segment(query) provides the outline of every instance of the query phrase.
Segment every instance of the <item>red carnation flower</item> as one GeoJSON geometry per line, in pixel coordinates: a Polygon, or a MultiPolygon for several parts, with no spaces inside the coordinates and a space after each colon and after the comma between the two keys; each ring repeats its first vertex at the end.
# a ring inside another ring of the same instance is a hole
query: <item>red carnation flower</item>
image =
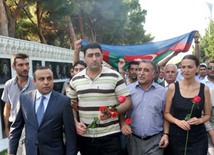
{"type": "Polygon", "coordinates": [[[112,118],[114,118],[118,116],[118,112],[115,111],[110,113],[112,118]]]}
{"type": "MultiPolygon", "coordinates": [[[[198,106],[197,104],[201,101],[201,97],[199,96],[195,96],[192,101],[193,102],[190,113],[186,115],[185,119],[187,122],[190,118],[191,119],[195,105],[198,106]]],[[[184,155],[186,155],[187,151],[187,147],[189,136],[189,129],[187,132],[185,146],[184,151],[184,155]]]]}
{"type": "Polygon", "coordinates": [[[195,96],[193,99],[193,103],[197,104],[198,103],[201,101],[201,97],[199,96],[195,96]]]}
{"type": "Polygon", "coordinates": [[[109,107],[108,111],[111,112],[115,112],[115,110],[111,107],[109,107]]]}
{"type": "Polygon", "coordinates": [[[122,103],[126,101],[126,96],[120,96],[117,98],[119,103],[122,103]]]}
{"type": "Polygon", "coordinates": [[[106,112],[107,108],[106,106],[101,106],[100,108],[99,106],[99,111],[104,112],[102,113],[106,112]]]}
{"type": "Polygon", "coordinates": [[[127,125],[131,124],[132,120],[131,118],[127,118],[125,121],[125,122],[127,125]]]}

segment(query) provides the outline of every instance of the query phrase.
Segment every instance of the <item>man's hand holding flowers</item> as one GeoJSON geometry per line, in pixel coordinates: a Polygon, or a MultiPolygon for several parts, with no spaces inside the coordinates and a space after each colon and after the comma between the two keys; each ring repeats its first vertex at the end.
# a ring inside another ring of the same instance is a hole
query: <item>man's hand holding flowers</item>
{"type": "Polygon", "coordinates": [[[124,135],[128,135],[132,134],[132,130],[130,125],[132,121],[131,118],[127,118],[126,121],[123,115],[120,115],[121,125],[121,131],[124,135]]]}
{"type": "Polygon", "coordinates": [[[111,117],[110,113],[108,112],[110,111],[108,111],[106,106],[102,106],[104,107],[100,107],[99,110],[98,119],[101,120],[105,120],[111,117]]]}
{"type": "Polygon", "coordinates": [[[97,128],[95,127],[99,126],[99,121],[101,120],[105,120],[109,118],[113,118],[118,117],[118,113],[120,112],[120,113],[124,111],[120,109],[124,109],[123,108],[119,108],[119,106],[123,105],[121,104],[124,103],[126,100],[126,96],[119,96],[117,99],[119,103],[120,104],[116,104],[113,106],[103,106],[99,107],[99,112],[98,117],[95,117],[93,122],[90,124],[89,124],[88,128],[97,128]]]}

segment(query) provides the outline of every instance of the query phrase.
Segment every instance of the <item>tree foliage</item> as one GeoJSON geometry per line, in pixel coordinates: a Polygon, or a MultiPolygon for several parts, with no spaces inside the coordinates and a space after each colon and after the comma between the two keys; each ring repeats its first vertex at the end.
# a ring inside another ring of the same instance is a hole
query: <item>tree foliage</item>
{"type": "Polygon", "coordinates": [[[148,42],[154,39],[155,38],[151,38],[151,34],[145,35],[145,32],[144,27],[142,23],[145,23],[145,17],[147,13],[147,11],[146,10],[142,10],[140,5],[138,1],[139,0],[133,0],[132,2],[131,0],[129,4],[128,2],[128,11],[129,9],[128,16],[128,22],[126,26],[126,43],[136,43],[140,44],[143,43],[148,42]]]}
{"type": "Polygon", "coordinates": [[[212,20],[211,19],[208,27],[206,30],[205,36],[201,38],[200,47],[201,55],[200,57],[202,58],[206,56],[210,57],[212,61],[213,59],[214,61],[214,21],[212,20]]]}
{"type": "Polygon", "coordinates": [[[154,39],[150,34],[145,34],[144,25],[147,11],[142,9],[139,3],[139,0],[53,0],[3,0],[7,11],[6,11],[9,23],[8,25],[9,32],[9,36],[27,40],[36,41],[57,46],[66,47],[72,47],[73,42],[77,39],[80,38],[107,44],[134,44],[145,43],[154,39]]]}

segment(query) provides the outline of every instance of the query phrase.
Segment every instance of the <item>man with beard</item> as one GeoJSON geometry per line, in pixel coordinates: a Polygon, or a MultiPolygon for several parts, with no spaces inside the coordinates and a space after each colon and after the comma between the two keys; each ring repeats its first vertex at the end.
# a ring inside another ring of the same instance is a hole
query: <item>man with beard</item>
{"type": "Polygon", "coordinates": [[[197,76],[196,77],[199,82],[203,80],[207,75],[207,65],[205,63],[201,63],[199,66],[199,71],[197,76]]]}
{"type": "Polygon", "coordinates": [[[137,73],[139,62],[137,61],[133,61],[129,62],[129,64],[127,70],[128,77],[126,79],[125,77],[125,73],[123,69],[123,68],[125,65],[125,60],[122,58],[119,59],[118,68],[120,74],[121,74],[125,81],[127,85],[128,85],[136,81],[137,81],[137,73]]]}
{"type": "Polygon", "coordinates": [[[200,82],[205,84],[205,85],[209,87],[210,91],[211,101],[212,109],[211,109],[212,111],[210,121],[209,121],[205,124],[206,126],[206,128],[208,132],[208,155],[214,155],[214,60],[212,61],[210,61],[207,66],[207,76],[201,81],[200,82]]]}
{"type": "MultiPolygon", "coordinates": [[[[12,56],[12,67],[16,72],[17,76],[7,81],[4,86],[4,91],[3,91],[1,99],[5,102],[4,113],[5,133],[7,137],[9,136],[10,126],[15,119],[17,112],[19,98],[21,93],[24,93],[35,89],[34,83],[33,82],[33,78],[28,75],[29,71],[29,56],[23,53],[17,53],[12,56]]],[[[24,151],[23,145],[24,141],[24,136],[22,136],[17,154],[21,155],[24,151]]]]}
{"type": "MultiPolygon", "coordinates": [[[[119,60],[118,66],[118,70],[121,75],[123,78],[126,84],[127,85],[131,84],[137,81],[137,74],[139,62],[137,61],[133,61],[129,62],[127,70],[127,75],[125,75],[125,72],[123,68],[124,68],[125,64],[126,64],[125,59],[121,58],[119,60]]],[[[128,155],[127,148],[127,136],[122,134],[121,135],[121,154],[126,155],[128,155]]]]}

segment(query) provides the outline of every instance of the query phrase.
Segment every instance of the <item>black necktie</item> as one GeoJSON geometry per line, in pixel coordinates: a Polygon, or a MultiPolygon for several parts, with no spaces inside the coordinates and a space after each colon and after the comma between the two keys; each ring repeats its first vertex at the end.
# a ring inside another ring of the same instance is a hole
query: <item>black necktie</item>
{"type": "Polygon", "coordinates": [[[43,102],[45,98],[45,96],[41,96],[41,101],[37,110],[37,119],[39,126],[41,123],[42,119],[44,115],[44,102],[43,102]]]}

